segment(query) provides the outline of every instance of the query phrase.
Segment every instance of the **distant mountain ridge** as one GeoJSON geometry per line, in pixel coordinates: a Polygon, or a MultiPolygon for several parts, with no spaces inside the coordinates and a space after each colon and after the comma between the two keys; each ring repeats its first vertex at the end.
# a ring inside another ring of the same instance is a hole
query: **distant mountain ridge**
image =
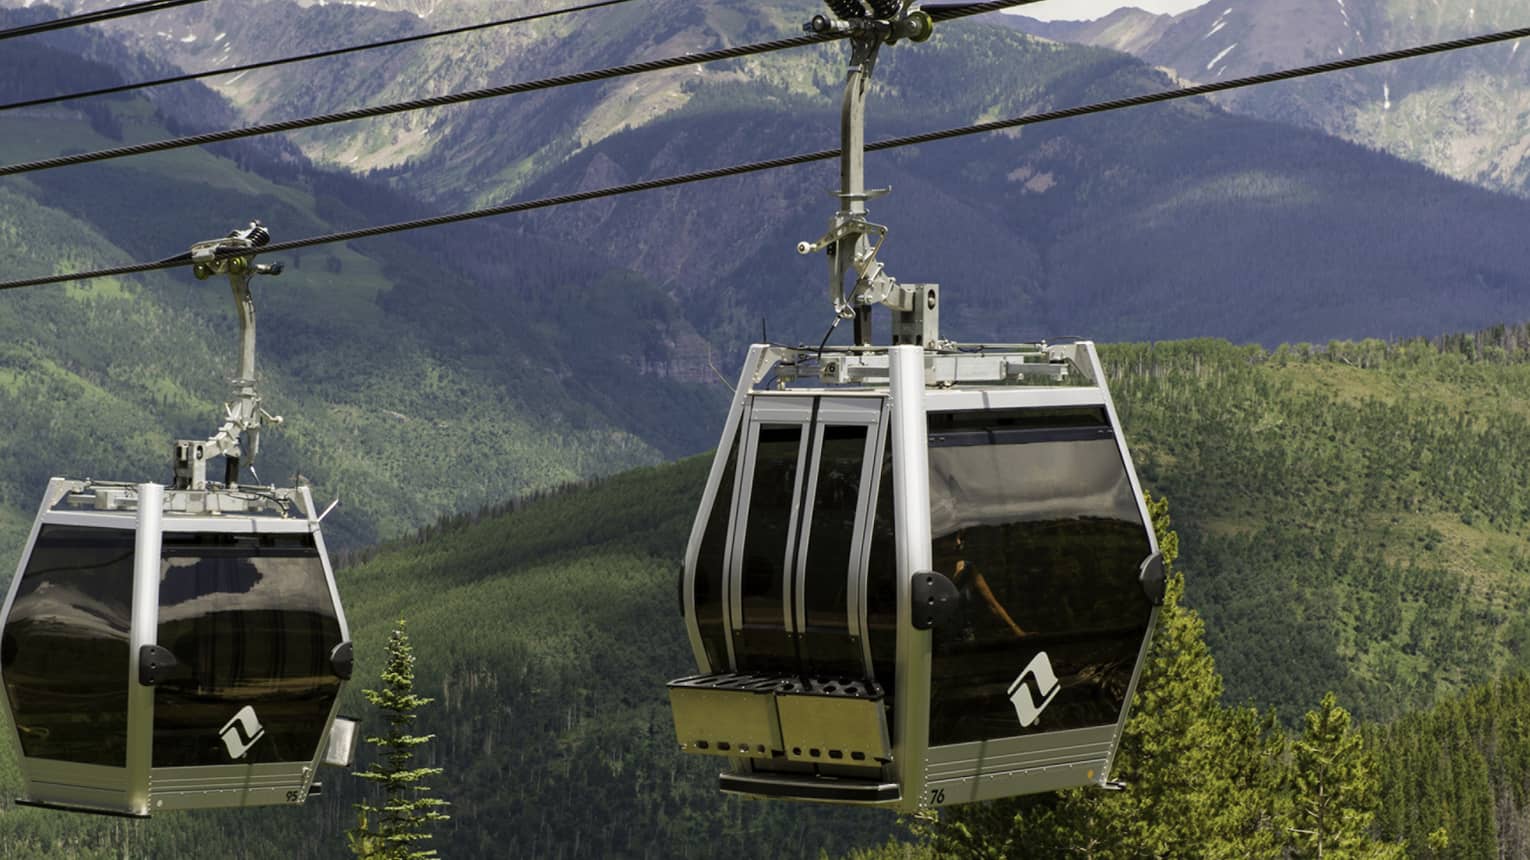
{"type": "Polygon", "coordinates": [[[1044,21],[1015,14],[997,14],[989,16],[988,20],[1046,39],[1108,48],[1126,53],[1137,54],[1155,45],[1174,24],[1175,19],[1173,15],[1151,13],[1136,7],[1125,6],[1097,19],[1044,21]]]}
{"type": "MultiPolygon", "coordinates": [[[[1105,340],[1214,335],[1266,343],[1371,335],[1433,334],[1530,316],[1523,202],[1499,198],[1323,135],[1222,113],[1203,102],[1188,101],[871,156],[868,181],[897,189],[873,205],[873,217],[893,228],[884,256],[896,278],[945,283],[947,334],[967,341],[1084,333],[1105,340]]],[[[831,45],[305,132],[294,140],[305,153],[336,166],[395,165],[373,173],[403,194],[449,210],[834,147],[844,45],[831,45]]],[[[661,290],[700,338],[685,350],[691,367],[727,369],[743,343],[761,335],[816,344],[829,324],[822,262],[792,254],[795,243],[822,233],[835,167],[825,164],[504,218],[502,229],[630,265],[661,290]]],[[[249,119],[271,119],[774,38],[798,31],[811,3],[654,0],[504,30],[241,77],[219,84],[249,119]]],[[[1172,82],[1142,62],[1103,49],[1062,47],[977,20],[944,24],[928,44],[888,48],[879,64],[869,113],[872,137],[946,127],[1162,89],[1172,82]]],[[[215,1],[187,8],[183,23],[133,35],[134,44],[195,68],[268,55],[270,43],[303,50],[497,16],[496,6],[472,2],[437,6],[428,22],[407,13],[338,4],[302,7],[285,0],[239,5],[215,1]]]]}
{"type": "MultiPolygon", "coordinates": [[[[1423,163],[1445,174],[1488,187],[1530,197],[1530,60],[1519,44],[1511,42],[1225,94],[1218,101],[1239,112],[1313,127],[1423,163]]],[[[1124,50],[1193,82],[1227,79],[1530,25],[1524,4],[1510,0],[1243,0],[1230,4],[1214,1],[1163,22],[1137,10],[1122,10],[1099,22],[1048,23],[1017,16],[1003,16],[1008,25],[1043,37],[1124,50]],[[1135,28],[1145,33],[1139,38],[1122,37],[1135,28]]]]}

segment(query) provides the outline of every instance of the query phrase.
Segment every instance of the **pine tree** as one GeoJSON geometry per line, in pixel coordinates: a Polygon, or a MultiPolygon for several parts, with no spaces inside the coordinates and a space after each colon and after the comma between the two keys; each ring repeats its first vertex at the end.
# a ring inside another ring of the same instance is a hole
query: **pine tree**
{"type": "Polygon", "coordinates": [[[387,662],[381,674],[382,690],[363,690],[366,700],[379,710],[389,729],[385,735],[366,739],[377,751],[377,759],[365,770],[354,775],[379,785],[384,799],[381,806],[365,802],[357,804],[358,826],[347,834],[353,853],[368,860],[421,860],[438,856],[435,850],[414,850],[416,844],[431,837],[426,828],[432,823],[450,818],[439,810],[449,802],[428,795],[431,789],[424,781],[443,772],[439,767],[414,767],[416,753],[435,736],[410,734],[420,708],[434,700],[414,693],[414,655],[406,630],[406,621],[400,617],[387,643],[387,662]]]}
{"type": "Polygon", "coordinates": [[[1294,805],[1291,811],[1292,857],[1328,860],[1380,860],[1402,856],[1402,843],[1380,843],[1372,838],[1371,829],[1379,787],[1364,740],[1345,709],[1339,706],[1332,691],[1324,696],[1318,708],[1304,715],[1305,731],[1293,744],[1292,785],[1294,805]]]}
{"type": "Polygon", "coordinates": [[[1252,750],[1235,750],[1235,744],[1250,739],[1250,725],[1235,722],[1219,703],[1224,686],[1204,637],[1204,625],[1196,611],[1182,605],[1184,578],[1173,566],[1178,556],[1178,537],[1171,529],[1167,500],[1148,497],[1147,502],[1169,577],[1167,592],[1116,761],[1116,774],[1127,790],[1101,799],[1109,808],[1108,819],[1118,823],[1121,855],[1134,857],[1257,856],[1236,834],[1258,827],[1228,816],[1240,810],[1255,818],[1266,798],[1243,796],[1250,787],[1236,785],[1235,774],[1250,756],[1258,760],[1265,745],[1252,750]]]}

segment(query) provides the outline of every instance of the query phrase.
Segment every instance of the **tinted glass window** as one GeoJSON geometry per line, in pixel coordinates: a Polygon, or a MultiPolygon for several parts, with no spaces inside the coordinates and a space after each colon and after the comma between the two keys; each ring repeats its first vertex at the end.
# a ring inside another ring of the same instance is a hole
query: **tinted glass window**
{"type": "Polygon", "coordinates": [[[742,611],[741,628],[735,650],[740,670],[796,671],[797,663],[795,645],[786,637],[783,604],[783,574],[791,537],[791,515],[797,487],[797,474],[802,428],[796,425],[765,425],[759,428],[742,557],[740,582],[742,611]]]}
{"type": "Polygon", "coordinates": [[[23,573],[10,614],[5,621],[0,659],[13,715],[26,757],[122,767],[126,762],[129,649],[134,547],[134,532],[49,525],[41,529],[23,573]]]}
{"type": "Polygon", "coordinates": [[[727,656],[723,609],[726,542],[731,522],[735,470],[739,445],[736,438],[728,456],[714,501],[710,510],[697,557],[694,581],[696,619],[707,658],[713,671],[723,671],[729,668],[727,656]]]}
{"type": "Polygon", "coordinates": [[[309,760],[315,753],[340,684],[329,661],[330,653],[341,641],[338,621],[318,551],[311,535],[264,536],[166,533],[162,551],[158,643],[175,654],[180,667],[173,677],[157,686],[153,764],[157,767],[309,760]]]}
{"type": "Polygon", "coordinates": [[[806,615],[803,642],[804,671],[820,674],[861,676],[865,673],[859,640],[849,635],[848,604],[848,579],[859,572],[851,569],[851,550],[859,502],[868,426],[826,426],[820,431],[822,440],[813,498],[812,516],[807,537],[808,544],[803,584],[806,615]]]}
{"type": "Polygon", "coordinates": [[[1102,409],[1076,409],[929,415],[929,461],[933,556],[936,569],[952,578],[962,596],[961,620],[934,633],[930,741],[936,745],[1114,723],[1118,718],[1151,611],[1137,577],[1150,546],[1125,467],[1102,409]]]}
{"type": "MultiPolygon", "coordinates": [[[[896,684],[895,671],[897,625],[897,577],[895,491],[891,433],[883,453],[871,532],[866,589],[867,625],[872,655],[874,677],[887,693],[886,701],[892,703],[896,684]]],[[[888,716],[891,731],[892,712],[889,707],[888,716]]]]}

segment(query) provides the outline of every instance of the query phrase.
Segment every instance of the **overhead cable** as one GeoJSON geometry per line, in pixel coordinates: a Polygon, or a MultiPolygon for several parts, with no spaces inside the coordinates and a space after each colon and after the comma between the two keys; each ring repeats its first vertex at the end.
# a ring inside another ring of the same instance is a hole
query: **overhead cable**
{"type": "MultiPolygon", "coordinates": [[[[897,137],[867,144],[866,151],[879,151],[1203,95],[1214,92],[1318,74],[1399,59],[1530,37],[1530,27],[1516,30],[1278,72],[1187,88],[1167,91],[927,133],[897,137]]],[[[840,149],[832,149],[669,177],[468,211],[316,236],[263,246],[262,254],[366,238],[674,186],[839,158],[840,149]]],[[[35,286],[177,268],[187,264],[184,256],[169,259],[80,272],[0,282],[0,291],[35,286]]],[[[219,256],[241,256],[237,251],[219,256]]]]}
{"type": "Polygon", "coordinates": [[[4,104],[0,104],[0,111],[45,105],[66,101],[107,95],[219,76],[234,74],[382,48],[522,23],[629,2],[631,0],[601,0],[597,2],[442,30],[429,32],[306,54],[163,78],[4,104]]]}
{"type": "MultiPolygon", "coordinates": [[[[260,125],[51,158],[0,167],[0,177],[79,164],[96,162],[346,122],[512,95],[772,52],[847,38],[846,32],[814,33],[773,41],[716,50],[531,81],[260,125]]],[[[937,21],[965,17],[1033,3],[1041,0],[993,0],[989,2],[937,7],[929,14],[937,21]]]]}
{"type": "Polygon", "coordinates": [[[204,2],[206,0],[143,0],[142,2],[131,3],[123,6],[49,20],[0,31],[0,40],[69,28],[159,11],[170,8],[204,2]]]}
{"type": "MultiPolygon", "coordinates": [[[[1387,61],[1529,37],[1530,27],[1432,45],[1182,89],[1178,89],[967,126],[893,138],[866,144],[866,151],[880,151],[1192,97],[1230,89],[1313,75],[1387,61]]],[[[663,188],[838,158],[842,150],[831,149],[721,168],[473,210],[269,244],[260,251],[270,253],[355,240],[663,188]]],[[[181,267],[188,261],[178,258],[68,274],[0,282],[0,290],[4,290],[181,267]]],[[[240,256],[236,251],[223,256],[240,256]]]]}

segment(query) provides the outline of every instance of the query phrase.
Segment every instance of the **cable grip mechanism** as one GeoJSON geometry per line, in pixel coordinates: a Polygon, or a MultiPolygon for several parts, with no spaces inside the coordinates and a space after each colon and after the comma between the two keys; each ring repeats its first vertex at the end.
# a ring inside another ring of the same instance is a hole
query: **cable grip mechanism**
{"type": "Polygon", "coordinates": [[[817,15],[803,27],[811,33],[847,33],[852,48],[841,113],[840,187],[833,195],[841,202],[826,231],[818,240],[797,243],[798,254],[826,251],[829,263],[831,304],[838,319],[855,319],[855,344],[868,345],[871,340],[871,309],[876,305],[886,305],[894,311],[894,339],[928,343],[938,338],[933,302],[925,299],[930,290],[898,284],[877,257],[888,232],[886,227],[868,220],[867,202],[892,190],[865,188],[865,109],[870,81],[881,46],[906,38],[913,42],[925,42],[933,32],[933,20],[927,12],[912,9],[913,0],[824,0],[836,18],[817,15]],[[845,281],[853,274],[854,282],[847,298],[845,281]]]}
{"type": "Polygon", "coordinates": [[[266,426],[277,427],[284,420],[262,408],[255,376],[256,321],[253,296],[248,282],[255,275],[278,276],[283,270],[282,263],[258,264],[254,262],[257,250],[270,242],[270,232],[258,221],[252,221],[247,228],[232,231],[226,237],[195,243],[186,258],[192,262],[194,276],[200,281],[221,273],[228,276],[240,324],[239,365],[232,386],[232,399],[223,407],[223,424],[207,440],[176,440],[173,455],[175,489],[203,490],[207,488],[206,460],[220,455],[225,457],[224,483],[228,488],[238,487],[241,463],[252,467],[259,450],[260,431],[266,426]],[[248,437],[247,449],[242,442],[248,437]]]}

